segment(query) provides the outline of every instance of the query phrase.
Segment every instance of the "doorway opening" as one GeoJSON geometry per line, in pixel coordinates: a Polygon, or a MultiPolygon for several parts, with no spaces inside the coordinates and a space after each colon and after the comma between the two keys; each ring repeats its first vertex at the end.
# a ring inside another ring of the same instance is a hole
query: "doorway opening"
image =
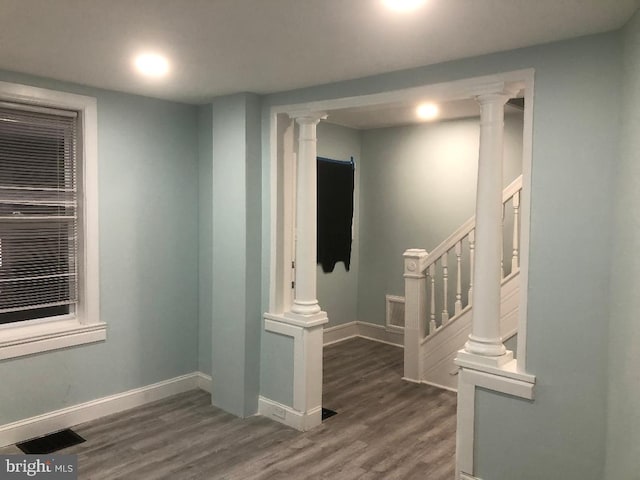
{"type": "MultiPolygon", "coordinates": [[[[516,86],[529,106],[532,99],[532,72],[524,71],[372,95],[273,108],[271,135],[271,226],[270,311],[265,316],[265,331],[292,338],[293,421],[284,422],[304,430],[319,424],[322,405],[322,345],[353,336],[369,337],[384,342],[403,345],[403,325],[389,324],[385,298],[401,297],[403,282],[402,252],[410,247],[434,248],[439,242],[429,240],[429,234],[442,241],[443,231],[453,232],[475,207],[476,170],[463,162],[469,151],[477,167],[478,109],[472,92],[486,85],[498,83],[516,86]],[[308,319],[288,313],[295,301],[298,278],[296,250],[301,238],[296,233],[300,196],[309,194],[298,184],[301,155],[308,159],[308,151],[300,152],[302,136],[296,121],[300,114],[316,114],[317,144],[313,155],[343,160],[354,157],[356,166],[356,183],[352,266],[349,272],[339,263],[333,273],[315,272],[316,296],[325,315],[312,314],[308,319]],[[415,105],[427,101],[437,103],[445,113],[438,123],[426,124],[406,120],[408,114],[415,118],[415,105]],[[422,165],[410,146],[421,129],[426,131],[435,163],[422,165]],[[453,140],[453,132],[475,132],[476,142],[453,140]],[[425,239],[416,245],[412,237],[425,239]],[[446,212],[437,216],[428,210],[446,212]],[[338,140],[327,141],[332,134],[338,140]],[[413,180],[428,179],[426,183],[413,180]]],[[[520,275],[525,288],[520,289],[518,326],[522,333],[526,319],[526,288],[528,243],[531,115],[519,115],[521,137],[519,154],[522,177],[522,193],[520,197],[520,275]]],[[[518,363],[524,365],[526,358],[526,337],[522,334],[517,337],[518,363]]],[[[461,281],[461,288],[451,289],[454,303],[458,292],[464,301],[468,285],[461,281]]],[[[438,309],[447,310],[448,300],[441,300],[438,309]]],[[[506,167],[505,176],[521,173],[506,167]]],[[[266,413],[275,411],[270,407],[260,409],[266,413]]]]}

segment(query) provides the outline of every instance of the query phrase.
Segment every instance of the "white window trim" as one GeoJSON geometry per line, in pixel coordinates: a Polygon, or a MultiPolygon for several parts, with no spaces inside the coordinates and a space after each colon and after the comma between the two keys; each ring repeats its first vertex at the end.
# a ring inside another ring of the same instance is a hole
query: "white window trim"
{"type": "Polygon", "coordinates": [[[98,187],[97,118],[97,103],[96,98],[0,81],[0,100],[52,108],[78,111],[82,142],[83,180],[83,197],[82,246],[78,253],[82,257],[79,287],[79,300],[75,314],[36,321],[21,322],[17,324],[0,325],[0,360],[7,359],[106,340],[106,324],[100,321],[98,187]]]}

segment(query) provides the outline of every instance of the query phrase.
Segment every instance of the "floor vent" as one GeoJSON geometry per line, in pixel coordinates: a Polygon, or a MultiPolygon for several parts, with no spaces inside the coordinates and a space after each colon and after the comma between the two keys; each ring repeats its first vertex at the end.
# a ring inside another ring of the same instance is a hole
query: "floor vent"
{"type": "Polygon", "coordinates": [[[322,411],[321,415],[322,421],[323,421],[337,414],[337,412],[329,409],[323,408],[322,407],[322,411]]]}
{"type": "Polygon", "coordinates": [[[55,433],[21,443],[15,445],[26,454],[50,454],[71,446],[77,445],[86,441],[86,440],[70,429],[66,429],[55,433]]]}

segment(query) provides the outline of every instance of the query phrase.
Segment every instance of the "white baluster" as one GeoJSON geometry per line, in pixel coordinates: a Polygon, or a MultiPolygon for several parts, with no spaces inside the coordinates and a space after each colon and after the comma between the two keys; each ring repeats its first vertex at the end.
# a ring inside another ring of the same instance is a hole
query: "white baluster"
{"type": "Polygon", "coordinates": [[[474,276],[475,258],[475,230],[471,230],[468,236],[469,245],[470,263],[470,277],[468,297],[468,305],[472,305],[473,280],[474,276]]]}
{"type": "Polygon", "coordinates": [[[448,305],[448,252],[445,252],[441,258],[443,275],[443,299],[442,324],[443,325],[447,323],[449,319],[448,305]]]}
{"type": "Polygon", "coordinates": [[[456,299],[454,307],[454,315],[458,315],[462,309],[462,297],[461,274],[461,263],[462,249],[462,245],[461,241],[458,241],[455,247],[456,260],[457,264],[457,273],[456,278],[457,282],[456,287],[456,299]]]}
{"type": "Polygon", "coordinates": [[[435,332],[437,328],[436,321],[436,312],[435,281],[435,262],[429,266],[429,270],[428,274],[430,279],[430,283],[431,287],[430,292],[430,317],[429,330],[430,334],[435,332]]]}
{"type": "Polygon", "coordinates": [[[514,216],[513,225],[513,245],[512,262],[511,273],[515,272],[519,267],[519,217],[520,197],[520,193],[519,191],[514,194],[513,201],[514,216]]]}

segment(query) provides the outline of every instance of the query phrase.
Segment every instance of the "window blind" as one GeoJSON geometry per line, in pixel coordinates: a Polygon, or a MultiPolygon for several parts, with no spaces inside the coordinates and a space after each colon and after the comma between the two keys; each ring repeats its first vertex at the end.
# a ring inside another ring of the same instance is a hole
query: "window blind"
{"type": "Polygon", "coordinates": [[[78,214],[78,191],[77,187],[78,165],[78,121],[76,113],[29,106],[0,103],[0,324],[70,313],[77,301],[78,214]]]}

